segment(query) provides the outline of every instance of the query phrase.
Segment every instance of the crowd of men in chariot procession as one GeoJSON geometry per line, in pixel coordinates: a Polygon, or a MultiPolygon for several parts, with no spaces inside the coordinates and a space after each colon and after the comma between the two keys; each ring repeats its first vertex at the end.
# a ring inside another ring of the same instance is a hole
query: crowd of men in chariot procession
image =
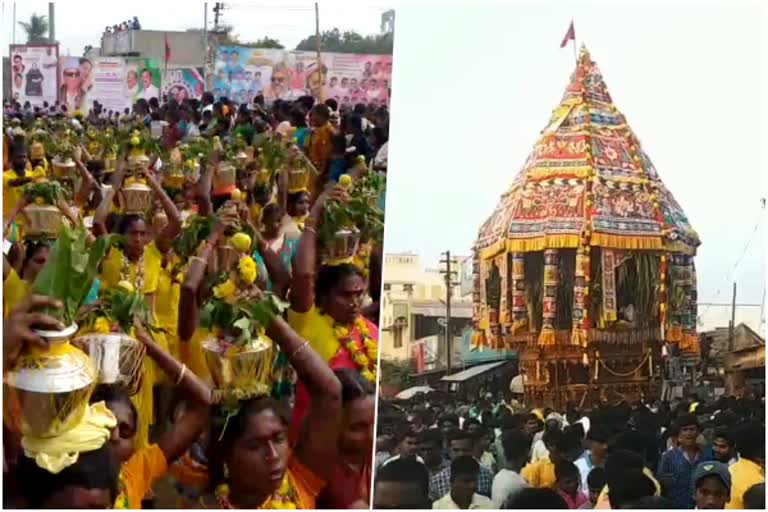
{"type": "Polygon", "coordinates": [[[321,102],[309,97],[266,104],[260,96],[251,104],[237,104],[206,92],[201,100],[137,101],[129,112],[109,112],[96,102],[88,113],[67,112],[58,105],[35,107],[6,103],[3,139],[4,317],[3,328],[4,418],[4,506],[10,508],[369,508],[372,464],[384,184],[387,163],[388,109],[361,105],[341,110],[333,99],[321,102]],[[34,370],[45,373],[54,358],[65,368],[98,344],[107,333],[122,336],[118,379],[107,380],[104,360],[94,361],[86,393],[60,394],[49,378],[35,394],[25,387],[34,370]],[[143,354],[133,376],[125,368],[125,352],[143,354]],[[64,333],[71,318],[77,323],[64,344],[50,333],[64,333]],[[46,222],[60,222],[57,231],[47,231],[46,222]],[[65,279],[70,272],[88,285],[65,279]],[[228,365],[223,374],[212,360],[228,365]],[[246,359],[267,352],[268,359],[246,359]],[[33,412],[30,403],[47,405],[33,412]],[[52,218],[45,208],[59,210],[52,218]]]}
{"type": "Polygon", "coordinates": [[[526,407],[506,393],[481,393],[480,398],[435,391],[405,400],[382,401],[379,405],[375,463],[374,508],[440,509],[765,509],[765,414],[764,393],[702,401],[695,394],[670,403],[664,401],[602,404],[587,411],[570,404],[563,411],[526,407]]]}

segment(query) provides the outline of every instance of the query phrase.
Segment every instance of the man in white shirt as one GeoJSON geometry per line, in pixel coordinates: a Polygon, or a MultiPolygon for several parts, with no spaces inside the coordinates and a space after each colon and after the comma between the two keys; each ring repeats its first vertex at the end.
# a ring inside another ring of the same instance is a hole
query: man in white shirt
{"type": "Polygon", "coordinates": [[[159,98],[160,94],[158,88],[152,84],[152,74],[148,69],[144,69],[141,73],[141,79],[143,88],[141,93],[141,97],[148,101],[152,98],[159,98]]]}
{"type": "Polygon", "coordinates": [[[581,479],[581,489],[586,495],[588,491],[587,478],[594,467],[603,467],[607,456],[609,434],[601,425],[596,425],[588,431],[586,438],[589,443],[589,450],[578,459],[574,463],[579,470],[581,479]]]}
{"type": "Polygon", "coordinates": [[[520,471],[527,461],[532,437],[522,431],[510,430],[503,433],[501,439],[506,467],[502,469],[495,475],[492,486],[492,503],[494,508],[501,509],[509,498],[528,486],[524,479],[520,476],[520,471]]]}
{"type": "Polygon", "coordinates": [[[486,497],[475,493],[480,467],[479,463],[471,456],[462,456],[453,460],[451,464],[451,478],[450,476],[451,489],[449,493],[433,503],[433,509],[457,510],[462,509],[494,509],[492,501],[486,497]]]}

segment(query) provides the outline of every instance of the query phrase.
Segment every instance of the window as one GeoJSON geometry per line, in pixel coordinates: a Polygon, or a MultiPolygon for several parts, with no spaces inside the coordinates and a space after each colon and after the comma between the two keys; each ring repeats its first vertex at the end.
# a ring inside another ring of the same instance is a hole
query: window
{"type": "Polygon", "coordinates": [[[403,344],[402,334],[402,330],[401,329],[398,329],[394,330],[394,336],[393,347],[396,349],[402,348],[403,344]]]}
{"type": "Polygon", "coordinates": [[[403,291],[407,293],[413,293],[414,289],[414,285],[410,283],[407,283],[403,285],[403,291]]]}
{"type": "Polygon", "coordinates": [[[390,291],[391,289],[391,284],[389,283],[384,283],[383,286],[383,290],[386,291],[390,291]]]}

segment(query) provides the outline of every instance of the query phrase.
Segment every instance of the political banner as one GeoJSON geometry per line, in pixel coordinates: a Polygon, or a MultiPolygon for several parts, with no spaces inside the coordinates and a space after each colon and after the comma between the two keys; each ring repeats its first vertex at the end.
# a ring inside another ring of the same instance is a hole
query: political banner
{"type": "Polygon", "coordinates": [[[164,70],[162,77],[162,95],[170,101],[172,97],[180,104],[186,99],[200,99],[205,89],[205,83],[203,75],[203,68],[191,68],[175,68],[164,70]]]}
{"type": "Polygon", "coordinates": [[[354,105],[360,103],[379,105],[388,105],[391,86],[392,66],[392,56],[386,55],[368,55],[354,54],[328,53],[322,55],[322,60],[326,69],[323,91],[323,98],[333,98],[341,105],[354,105]]]}
{"type": "Polygon", "coordinates": [[[126,60],[125,84],[126,96],[132,105],[137,100],[142,98],[148,101],[152,98],[156,98],[161,101],[160,87],[161,89],[161,71],[156,60],[143,58],[130,58],[126,60]]]}
{"type": "Polygon", "coordinates": [[[59,69],[60,73],[58,95],[58,100],[62,105],[66,106],[67,113],[71,115],[78,111],[84,114],[90,109],[90,104],[88,98],[93,87],[93,65],[91,60],[83,57],[70,57],[68,56],[59,58],[59,69]]]}
{"type": "Polygon", "coordinates": [[[94,100],[99,102],[105,111],[116,111],[121,113],[132,106],[130,98],[127,96],[125,82],[126,66],[125,59],[118,57],[97,57],[92,60],[92,85],[86,98],[86,103],[88,111],[92,108],[94,100]]]}
{"type": "Polygon", "coordinates": [[[12,98],[22,104],[28,101],[34,106],[42,106],[43,102],[54,104],[57,98],[58,82],[58,45],[10,45],[11,85],[11,92],[12,98]]]}
{"type": "Polygon", "coordinates": [[[237,102],[251,102],[256,95],[262,94],[268,103],[277,99],[294,100],[303,95],[310,95],[323,99],[334,98],[341,104],[353,105],[359,103],[388,105],[391,84],[392,56],[327,53],[321,55],[322,64],[318,66],[316,54],[312,52],[303,52],[261,49],[231,46],[218,48],[214,67],[213,92],[216,99],[227,97],[237,102]]]}

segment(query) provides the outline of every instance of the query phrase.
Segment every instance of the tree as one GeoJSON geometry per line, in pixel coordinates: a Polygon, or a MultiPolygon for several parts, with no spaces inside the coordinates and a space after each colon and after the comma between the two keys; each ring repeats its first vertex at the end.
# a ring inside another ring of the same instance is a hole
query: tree
{"type": "MultiPolygon", "coordinates": [[[[364,36],[354,31],[346,31],[342,32],[337,28],[327,31],[323,31],[320,36],[321,50],[327,52],[390,55],[393,53],[393,44],[394,34],[390,33],[364,36]]],[[[317,51],[316,35],[311,35],[303,40],[297,45],[296,50],[303,51],[317,51]]]]}
{"type": "Polygon", "coordinates": [[[27,44],[46,44],[50,42],[47,36],[49,26],[47,16],[43,15],[38,15],[33,13],[30,17],[28,22],[17,22],[27,34],[27,44]]]}
{"type": "Polygon", "coordinates": [[[247,43],[244,45],[256,48],[275,49],[284,49],[285,47],[276,39],[266,36],[252,43],[247,43]]]}
{"type": "Polygon", "coordinates": [[[241,41],[238,34],[233,34],[233,27],[230,25],[220,25],[219,29],[216,33],[218,37],[218,42],[220,46],[239,46],[251,48],[280,49],[284,49],[284,46],[276,39],[266,36],[254,42],[241,41]]]}
{"type": "Polygon", "coordinates": [[[410,375],[414,374],[416,370],[414,361],[410,359],[404,360],[395,360],[382,357],[379,372],[380,376],[380,381],[382,385],[389,385],[401,389],[407,388],[410,380],[410,375]]]}

